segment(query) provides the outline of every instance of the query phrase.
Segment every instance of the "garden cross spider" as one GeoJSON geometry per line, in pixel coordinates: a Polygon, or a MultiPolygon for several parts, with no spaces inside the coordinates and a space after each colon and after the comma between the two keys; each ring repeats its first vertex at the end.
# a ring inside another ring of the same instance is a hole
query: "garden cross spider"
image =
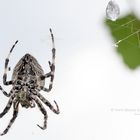
{"type": "Polygon", "coordinates": [[[56,109],[51,105],[49,101],[42,96],[39,92],[42,90],[46,92],[47,92],[51,91],[53,83],[54,78],[55,66],[55,51],[56,53],[54,42],[54,38],[51,28],[50,30],[52,41],[52,62],[49,61],[50,72],[46,74],[44,74],[44,72],[42,68],[39,64],[37,60],[31,55],[30,54],[26,54],[22,57],[13,70],[12,79],[11,81],[7,81],[7,75],[9,59],[12,52],[15,46],[18,42],[17,40],[14,45],[12,47],[8,56],[5,61],[5,69],[3,77],[3,84],[6,85],[11,85],[13,86],[9,94],[0,86],[0,90],[2,91],[5,96],[9,97],[9,100],[7,104],[2,113],[0,113],[0,118],[1,118],[8,112],[11,107],[12,103],[13,105],[13,116],[8,125],[6,129],[0,135],[2,135],[6,134],[18,115],[18,107],[20,103],[22,107],[28,108],[31,107],[31,108],[35,107],[36,103],[38,107],[44,116],[44,122],[43,126],[36,125],[39,127],[44,130],[47,126],[47,112],[43,106],[41,102],[41,101],[51,109],[54,113],[59,114],[59,108],[56,102],[54,100],[55,106],[56,104],[56,109]],[[48,89],[44,87],[45,83],[45,78],[50,78],[50,81],[48,89]]]}

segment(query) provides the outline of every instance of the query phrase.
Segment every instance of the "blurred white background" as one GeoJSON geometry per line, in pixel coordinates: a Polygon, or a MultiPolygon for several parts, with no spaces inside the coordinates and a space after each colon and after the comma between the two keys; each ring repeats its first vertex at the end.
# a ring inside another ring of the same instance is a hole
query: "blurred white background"
{"type": "MultiPolygon", "coordinates": [[[[139,132],[140,128],[140,90],[139,86],[140,76],[140,69],[133,71],[128,69],[122,61],[122,59],[116,52],[113,46],[113,42],[109,32],[103,23],[105,16],[105,11],[108,0],[24,0],[0,1],[0,72],[0,84],[2,84],[2,78],[4,70],[4,60],[7,56],[10,49],[14,42],[18,39],[19,43],[13,52],[10,62],[11,69],[13,69],[18,60],[26,53],[30,53],[37,58],[39,62],[43,67],[44,71],[48,72],[48,60],[51,59],[51,40],[49,30],[50,26],[53,30],[57,52],[56,61],[56,69],[54,87],[51,93],[41,93],[53,103],[55,99],[59,105],[61,111],[60,115],[56,115],[47,108],[49,118],[48,119],[48,128],[44,132],[35,125],[43,123],[43,116],[37,107],[34,109],[25,109],[20,107],[19,111],[19,115],[7,135],[0,137],[1,140],[21,139],[44,140],[113,140],[139,140],[140,138],[139,132]]],[[[137,15],[139,12],[140,1],[136,0],[116,0],[120,7],[122,16],[134,9],[137,15]]],[[[6,127],[12,115],[13,108],[0,120],[0,132],[2,132],[6,127]]],[[[1,92],[0,97],[0,111],[2,111],[7,103],[8,99],[1,92]]],[[[3,86],[6,91],[8,91],[12,88],[3,86]]],[[[8,77],[9,80],[11,77],[12,71],[10,71],[8,77]]]]}

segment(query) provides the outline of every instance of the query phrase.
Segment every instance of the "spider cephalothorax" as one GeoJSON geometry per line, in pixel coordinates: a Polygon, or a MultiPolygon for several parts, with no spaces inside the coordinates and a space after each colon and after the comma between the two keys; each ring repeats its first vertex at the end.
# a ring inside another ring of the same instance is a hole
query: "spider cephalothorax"
{"type": "Polygon", "coordinates": [[[33,108],[37,103],[37,105],[44,116],[44,123],[43,127],[42,127],[38,125],[41,129],[46,129],[47,125],[47,113],[41,102],[41,101],[51,109],[54,113],[59,114],[59,108],[56,102],[54,100],[54,104],[55,102],[57,108],[56,109],[51,105],[49,101],[42,96],[39,92],[42,90],[47,92],[51,91],[53,83],[55,67],[55,53],[54,38],[52,32],[52,30],[50,29],[52,40],[53,45],[52,50],[52,62],[49,61],[50,72],[46,74],[44,74],[44,72],[42,68],[39,64],[37,60],[31,55],[29,54],[25,54],[19,61],[15,67],[13,71],[12,79],[11,81],[7,81],[7,76],[8,66],[10,55],[18,41],[16,41],[14,45],[12,47],[8,56],[5,61],[5,71],[3,77],[3,81],[4,85],[11,85],[13,86],[9,94],[0,86],[0,90],[2,91],[5,96],[9,97],[9,100],[6,107],[4,109],[2,113],[0,113],[0,118],[2,118],[9,110],[12,104],[14,109],[13,116],[8,125],[1,135],[2,135],[6,134],[18,115],[18,107],[20,103],[22,107],[29,108],[29,107],[33,108]],[[50,83],[48,88],[45,88],[45,78],[50,78],[50,83]]]}

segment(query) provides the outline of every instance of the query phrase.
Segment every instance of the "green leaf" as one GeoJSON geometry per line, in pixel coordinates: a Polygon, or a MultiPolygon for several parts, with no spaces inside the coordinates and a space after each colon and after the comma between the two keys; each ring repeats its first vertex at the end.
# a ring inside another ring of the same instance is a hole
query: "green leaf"
{"type": "Polygon", "coordinates": [[[140,20],[133,14],[129,14],[115,21],[113,21],[106,19],[105,23],[108,27],[109,28],[115,43],[119,47],[116,47],[117,52],[122,56],[123,60],[127,66],[131,69],[136,69],[139,65],[140,67],[140,20]]]}

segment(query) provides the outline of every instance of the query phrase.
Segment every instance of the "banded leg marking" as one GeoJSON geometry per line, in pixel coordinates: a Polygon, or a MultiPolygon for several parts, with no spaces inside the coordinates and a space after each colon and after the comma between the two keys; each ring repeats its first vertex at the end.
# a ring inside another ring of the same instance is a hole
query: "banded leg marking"
{"type": "Polygon", "coordinates": [[[45,109],[39,100],[35,97],[33,97],[33,98],[37,105],[40,110],[44,116],[44,121],[43,126],[41,126],[37,124],[37,126],[43,130],[46,129],[47,125],[47,117],[48,119],[47,113],[45,109]]]}
{"type": "Polygon", "coordinates": [[[0,118],[1,118],[8,112],[11,107],[12,104],[15,97],[15,94],[13,94],[10,98],[7,104],[2,113],[0,113],[0,118]]]}
{"type": "Polygon", "coordinates": [[[59,108],[55,100],[54,102],[56,106],[56,109],[52,106],[50,102],[46,99],[39,93],[36,94],[41,101],[51,109],[49,110],[52,110],[55,114],[59,114],[60,113],[59,108]]]}
{"type": "Polygon", "coordinates": [[[11,127],[17,117],[18,113],[18,108],[19,102],[15,102],[13,105],[14,109],[13,114],[13,116],[9,123],[7,127],[3,132],[4,133],[0,134],[1,136],[6,134],[11,127]]]}
{"type": "Polygon", "coordinates": [[[5,96],[10,97],[13,92],[12,89],[9,94],[1,87],[1,86],[0,84],[0,89],[5,96]]]}
{"type": "Polygon", "coordinates": [[[10,56],[14,48],[18,42],[18,39],[12,47],[6,59],[5,60],[5,68],[3,78],[3,84],[6,85],[11,85],[12,83],[12,81],[7,81],[7,77],[8,65],[10,56]]]}
{"type": "Polygon", "coordinates": [[[40,77],[42,81],[43,80],[46,78],[50,77],[50,81],[49,86],[48,88],[44,88],[47,89],[44,91],[49,92],[50,92],[52,88],[54,79],[55,65],[55,58],[56,52],[54,40],[54,36],[52,32],[52,29],[50,29],[50,31],[52,42],[52,62],[48,61],[51,72],[48,73],[40,77]]]}

